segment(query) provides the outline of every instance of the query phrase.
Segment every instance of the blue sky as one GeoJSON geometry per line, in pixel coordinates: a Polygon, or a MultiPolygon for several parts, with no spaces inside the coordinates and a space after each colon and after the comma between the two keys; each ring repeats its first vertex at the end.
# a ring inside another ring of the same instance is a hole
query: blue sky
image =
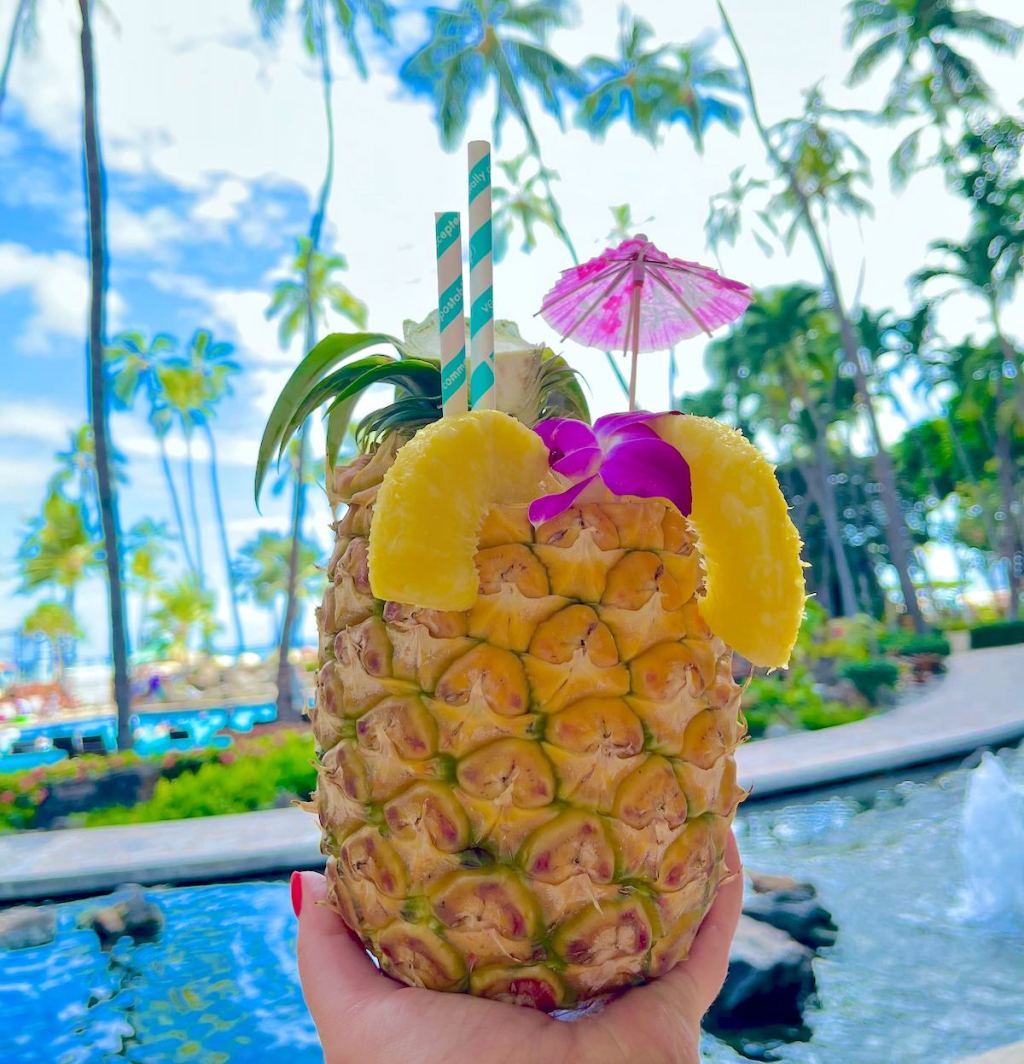
{"type": "MultiPolygon", "coordinates": [[[[250,490],[255,449],[267,410],[300,351],[279,349],[275,326],[264,317],[270,287],[285,268],[295,237],[305,228],[325,157],[318,86],[291,25],[278,49],[258,38],[246,2],[133,4],[111,0],[96,18],[101,120],[107,166],[110,261],[109,333],[125,327],[186,338],[199,326],[232,343],[244,368],[216,423],[233,549],[263,528],[284,528],[283,502],[268,497],[262,516],[255,511],[250,490]]],[[[73,5],[40,0],[40,44],[33,55],[16,57],[0,127],[0,480],[0,633],[12,631],[33,602],[18,594],[14,555],[27,519],[38,509],[56,452],[85,417],[85,252],[77,43],[73,5]]],[[[442,153],[426,102],[408,97],[396,81],[394,57],[370,46],[371,78],[362,83],[336,47],[338,163],[330,210],[328,243],[350,259],[349,287],[369,304],[371,326],[397,332],[404,317],[421,318],[433,303],[432,213],[464,205],[464,155],[442,153]]],[[[749,128],[738,137],[713,129],[702,158],[677,128],[657,151],[617,127],[602,144],[541,114],[536,122],[548,165],[559,173],[558,192],[581,255],[603,247],[612,204],[630,202],[652,238],[671,253],[712,262],[701,231],[709,195],[724,188],[733,167],[763,170],[761,149],[749,128]]],[[[921,175],[901,197],[888,189],[884,163],[900,134],[866,129],[860,138],[874,160],[876,216],[860,225],[841,220],[832,235],[846,288],[872,305],[910,306],[903,280],[920,264],[928,240],[963,235],[967,215],[934,174],[921,175]]],[[[747,48],[769,122],[796,110],[802,89],[822,79],[835,103],[870,107],[880,99],[889,71],[854,96],[841,83],[850,61],[841,48],[842,4],[835,0],[733,0],[729,7],[747,48]]],[[[566,260],[559,243],[545,235],[531,257],[514,249],[496,271],[497,314],[518,320],[527,338],[545,335],[531,316],[566,260]]],[[[113,417],[113,441],[129,460],[129,484],[121,491],[122,523],[170,517],[151,434],[140,412],[113,417]]],[[[756,285],[818,278],[807,248],[769,258],[751,240],[723,253],[725,272],[756,285]]],[[[633,6],[667,41],[693,39],[716,25],[712,0],[638,0],[633,6]]],[[[614,0],[587,0],[579,24],[555,36],[554,46],[570,61],[613,48],[618,6],[614,0]]],[[[620,405],[603,360],[568,344],[567,354],[589,379],[598,411],[620,405]]],[[[96,579],[79,598],[89,654],[104,649],[103,584],[96,579]]],[[[1014,61],[989,58],[983,68],[1008,105],[1024,92],[1014,61]]],[[[651,355],[641,373],[641,401],[654,408],[664,405],[665,359],[651,355]]],[[[946,329],[956,338],[979,328],[981,308],[961,299],[943,310],[946,329]]],[[[683,350],[683,388],[701,387],[700,342],[683,350]]],[[[403,5],[400,39],[415,42],[423,32],[419,5],[403,5]]],[[[247,606],[243,616],[252,644],[267,643],[268,618],[247,606]]],[[[489,136],[491,101],[483,99],[473,113],[467,138],[489,136]]],[[[204,522],[204,548],[212,577],[221,575],[214,526],[204,522]]],[[[1014,0],[991,0],[985,10],[1010,18],[1021,13],[1014,0]]],[[[516,155],[522,146],[510,123],[498,158],[516,155]]],[[[0,0],[0,31],[6,36],[15,0],[0,0]]],[[[1024,313],[1012,307],[1006,319],[1011,332],[1024,333],[1024,313]]],[[[312,520],[326,543],[327,507],[319,504],[312,520]]],[[[176,475],[182,477],[183,442],[171,440],[176,475]]],[[[206,491],[205,452],[198,446],[200,492],[206,491]]]]}

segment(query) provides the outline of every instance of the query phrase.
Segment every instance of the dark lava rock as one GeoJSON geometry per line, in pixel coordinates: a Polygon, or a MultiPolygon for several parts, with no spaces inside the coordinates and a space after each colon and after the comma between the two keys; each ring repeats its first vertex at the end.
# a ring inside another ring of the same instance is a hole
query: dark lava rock
{"type": "Polygon", "coordinates": [[[151,797],[160,771],[153,766],[143,765],[116,770],[95,779],[70,779],[54,782],[37,809],[34,825],[40,828],[54,827],[70,814],[88,811],[95,808],[118,805],[134,805],[151,797]]]}
{"type": "Polygon", "coordinates": [[[728,973],[723,989],[708,1014],[707,1023],[711,1028],[735,1029],[786,1025],[799,1026],[802,1021],[802,1009],[816,988],[812,965],[813,952],[770,924],[742,915],[732,944],[728,973]]]}
{"type": "Polygon", "coordinates": [[[141,887],[133,884],[123,888],[111,903],[88,910],[79,917],[78,926],[96,931],[102,949],[108,949],[121,937],[128,936],[136,943],[151,941],[158,936],[164,925],[163,912],[157,904],[149,900],[141,887]]]}
{"type": "Polygon", "coordinates": [[[802,893],[780,890],[769,893],[754,893],[745,899],[743,909],[745,915],[768,924],[785,932],[798,942],[814,950],[833,945],[837,935],[837,929],[828,910],[817,903],[813,896],[808,897],[802,893]]]}
{"type": "Polygon", "coordinates": [[[49,906],[19,906],[0,912],[0,948],[9,949],[21,949],[43,945],[53,941],[56,934],[56,910],[49,906]]]}

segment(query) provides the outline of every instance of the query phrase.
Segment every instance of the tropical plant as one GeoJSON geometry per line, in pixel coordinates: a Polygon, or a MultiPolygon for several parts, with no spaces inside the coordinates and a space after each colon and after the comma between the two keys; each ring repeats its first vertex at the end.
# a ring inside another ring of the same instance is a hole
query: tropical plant
{"type": "Polygon", "coordinates": [[[500,261],[506,255],[510,238],[518,227],[522,233],[521,251],[530,253],[537,245],[535,230],[540,225],[558,234],[545,194],[537,188],[542,182],[542,174],[536,170],[528,177],[523,176],[523,168],[531,158],[526,152],[514,158],[496,162],[502,177],[495,181],[492,190],[493,212],[493,252],[495,261],[500,261]]]}
{"type": "Polygon", "coordinates": [[[157,441],[161,467],[167,489],[184,558],[189,569],[198,572],[190,545],[179,495],[172,473],[166,443],[173,419],[162,389],[160,371],[173,360],[179,342],[167,333],[156,334],[149,342],[139,331],[126,331],[118,334],[107,349],[108,370],[112,379],[112,400],[123,409],[132,409],[139,395],[144,393],[148,403],[147,420],[157,441]]]}
{"type": "MultiPolygon", "coordinates": [[[[273,620],[274,639],[280,643],[280,628],[284,621],[285,607],[289,588],[288,575],[291,538],[279,532],[263,531],[240,548],[235,563],[235,581],[242,594],[259,606],[268,610],[273,620]]],[[[317,566],[318,551],[312,543],[304,542],[300,546],[297,597],[300,604],[312,599],[318,591],[320,578],[317,566]]]]}
{"type": "Polygon", "coordinates": [[[22,575],[21,592],[30,592],[42,587],[62,591],[65,608],[73,612],[76,591],[83,580],[102,566],[102,541],[88,529],[81,502],[68,498],[59,488],[51,487],[44,501],[41,514],[31,522],[18,551],[18,558],[22,575]]]}
{"type": "Polygon", "coordinates": [[[955,116],[967,117],[973,110],[992,103],[992,92],[976,62],[962,49],[984,46],[997,52],[1014,54],[1022,38],[1022,27],[976,10],[971,3],[955,0],[850,0],[847,6],[846,43],[852,45],[865,42],[851,69],[848,82],[854,86],[866,80],[883,63],[894,58],[898,63],[882,112],[890,121],[906,117],[922,120],[897,146],[890,163],[894,183],[902,186],[912,173],[932,163],[952,161],[950,123],[955,116]],[[937,138],[936,148],[927,159],[921,159],[921,145],[929,132],[937,138]]]}
{"type": "Polygon", "coordinates": [[[577,122],[592,135],[603,136],[614,122],[625,118],[633,132],[657,145],[664,128],[679,122],[688,130],[698,151],[703,151],[705,131],[716,122],[733,131],[739,128],[742,113],[734,98],[743,91],[737,72],[720,64],[711,54],[712,41],[706,38],[682,45],[653,45],[654,31],[649,23],[621,8],[617,56],[611,57],[592,55],[584,60],[579,68],[587,87],[576,113],[577,122]]]}
{"type": "Polygon", "coordinates": [[[566,26],[573,10],[568,0],[460,0],[454,9],[432,7],[426,8],[430,37],[403,62],[399,76],[414,94],[431,98],[442,143],[448,151],[455,147],[466,129],[474,102],[491,88],[496,102],[492,123],[495,143],[499,143],[504,120],[511,114],[523,130],[529,155],[535,160],[553,227],[576,263],[578,259],[551,186],[552,172],[545,167],[527,103],[526,90],[537,96],[545,110],[563,123],[565,98],[579,95],[584,85],[578,73],[546,47],[548,32],[566,26]]]}
{"type": "Polygon", "coordinates": [[[885,512],[889,560],[897,574],[905,607],[916,628],[923,631],[925,625],[910,569],[909,534],[897,492],[893,463],[880,433],[864,360],[865,354],[843,300],[836,268],[824,234],[833,209],[861,214],[870,207],[859,188],[868,178],[864,156],[844,130],[835,128],[835,118],[864,117],[862,112],[839,112],[827,105],[817,87],[806,95],[804,114],[768,129],[761,117],[747,60],[721,0],[716,0],[727,36],[734,47],[743,76],[750,114],[780,187],[771,194],[768,210],[790,215],[782,235],[789,244],[800,231],[808,238],[820,267],[831,310],[837,322],[846,371],[852,375],[873,448],[878,483],[885,512]]]}
{"type": "Polygon", "coordinates": [[[0,69],[0,115],[1,117],[14,56],[19,44],[26,50],[30,50],[34,45],[38,34],[37,27],[37,0],[17,0],[17,4],[12,22],[4,55],[3,65],[0,69]]]}
{"type": "Polygon", "coordinates": [[[290,265],[291,273],[276,282],[266,314],[268,318],[277,318],[281,347],[287,349],[306,324],[311,315],[313,333],[317,335],[327,325],[331,311],[360,328],[366,328],[367,308],[337,276],[348,269],[347,259],[341,254],[328,255],[313,250],[310,238],[303,236],[296,239],[296,253],[290,265]]]}
{"type": "Polygon", "coordinates": [[[206,647],[218,626],[214,617],[214,595],[203,589],[190,573],[180,577],[173,583],[159,587],[156,593],[156,606],[150,616],[150,644],[175,658],[186,659],[191,651],[199,646],[206,647]]]}
{"type": "Polygon", "coordinates": [[[53,601],[44,601],[39,603],[22,622],[22,631],[27,636],[39,636],[46,640],[50,648],[55,680],[58,684],[63,682],[65,663],[65,645],[70,640],[81,638],[82,632],[74,616],[66,605],[53,601]]]}

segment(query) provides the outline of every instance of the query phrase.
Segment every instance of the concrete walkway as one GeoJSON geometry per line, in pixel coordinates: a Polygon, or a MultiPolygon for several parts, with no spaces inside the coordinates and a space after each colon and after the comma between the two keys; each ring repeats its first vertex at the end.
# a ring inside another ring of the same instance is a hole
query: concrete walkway
{"type": "Polygon", "coordinates": [[[975,651],[950,657],[947,676],[925,694],[890,711],[849,725],[747,743],[738,752],[739,777],[744,786],[751,789],[751,798],[766,797],[964,756],[983,746],[1007,744],[1024,737],[1024,645],[975,651]]]}
{"type": "MultiPolygon", "coordinates": [[[[0,905],[18,900],[100,892],[126,882],[173,883],[208,881],[222,878],[280,874],[295,868],[314,868],[322,862],[316,818],[291,808],[237,815],[119,827],[63,830],[0,836],[0,905]]],[[[755,799],[966,755],[982,746],[1008,744],[1024,737],[1024,646],[976,651],[951,658],[949,674],[935,689],[889,713],[849,725],[748,743],[739,752],[740,778],[755,799]]]]}

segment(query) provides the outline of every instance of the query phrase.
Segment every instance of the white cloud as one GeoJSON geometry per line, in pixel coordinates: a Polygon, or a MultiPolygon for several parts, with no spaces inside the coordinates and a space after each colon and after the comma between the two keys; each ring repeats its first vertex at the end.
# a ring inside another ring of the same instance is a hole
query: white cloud
{"type": "Polygon", "coordinates": [[[29,440],[54,445],[63,445],[67,443],[68,431],[76,427],[84,417],[84,411],[77,414],[33,398],[30,403],[7,400],[0,401],[0,438],[29,440]]]}
{"type": "MultiPolygon", "coordinates": [[[[159,454],[159,446],[154,433],[145,427],[144,423],[135,419],[119,418],[111,434],[117,449],[129,457],[156,458],[159,454]]],[[[233,431],[231,434],[219,433],[216,440],[218,463],[223,466],[238,466],[254,468],[260,438],[253,436],[243,436],[233,431]]],[[[168,434],[165,440],[167,454],[173,460],[183,460],[187,454],[186,440],[179,432],[168,434]]],[[[193,461],[200,464],[207,464],[211,456],[203,433],[196,431],[192,440],[192,453],[193,461]]]]}
{"type": "Polygon", "coordinates": [[[204,221],[229,222],[236,220],[240,213],[240,207],[248,202],[251,196],[249,186],[236,178],[223,178],[212,185],[210,189],[197,200],[190,212],[193,218],[204,221]]]}
{"type": "MultiPolygon", "coordinates": [[[[84,338],[89,290],[85,260],[80,256],[61,250],[47,253],[35,252],[21,244],[0,243],[0,294],[28,289],[34,308],[17,341],[23,351],[31,353],[46,353],[48,339],[57,336],[84,338]]],[[[115,290],[109,290],[107,296],[108,328],[115,331],[124,315],[124,301],[115,290]]]]}
{"type": "Polygon", "coordinates": [[[142,212],[136,212],[114,199],[110,204],[107,218],[108,238],[113,255],[144,252],[149,258],[160,258],[166,255],[170,245],[177,243],[188,235],[189,227],[183,219],[166,207],[158,206],[142,212]]]}
{"type": "Polygon", "coordinates": [[[15,457],[0,456],[0,484],[3,484],[5,494],[8,498],[13,494],[25,489],[37,488],[41,491],[54,472],[52,459],[36,459],[23,456],[15,457]]]}

